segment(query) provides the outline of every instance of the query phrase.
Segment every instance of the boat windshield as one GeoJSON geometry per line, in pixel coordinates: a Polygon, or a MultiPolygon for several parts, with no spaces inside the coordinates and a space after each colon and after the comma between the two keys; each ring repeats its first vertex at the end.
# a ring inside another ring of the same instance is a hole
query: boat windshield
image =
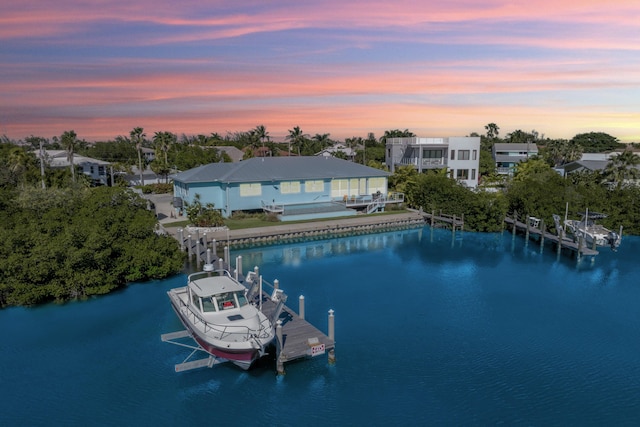
{"type": "Polygon", "coordinates": [[[226,310],[236,308],[237,304],[234,297],[234,292],[226,292],[228,293],[223,293],[216,295],[216,298],[218,306],[218,310],[223,311],[221,310],[226,310]]]}
{"type": "Polygon", "coordinates": [[[241,307],[248,304],[248,302],[243,291],[237,291],[233,292],[222,293],[215,296],[217,303],[217,307],[219,311],[221,311],[241,307]]]}
{"type": "Polygon", "coordinates": [[[204,297],[206,298],[202,298],[202,307],[204,312],[215,312],[216,310],[215,303],[213,297],[204,297]]]}
{"type": "Polygon", "coordinates": [[[248,302],[244,293],[245,292],[236,292],[237,299],[240,307],[244,306],[248,304],[248,302]]]}

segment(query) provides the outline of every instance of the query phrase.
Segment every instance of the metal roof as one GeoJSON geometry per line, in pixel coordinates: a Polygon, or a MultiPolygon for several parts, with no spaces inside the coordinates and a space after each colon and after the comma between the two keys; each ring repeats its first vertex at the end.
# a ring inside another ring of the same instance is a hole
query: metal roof
{"type": "Polygon", "coordinates": [[[583,168],[592,171],[604,170],[608,164],[608,160],[579,160],[563,165],[562,168],[567,172],[571,172],[583,168]]]}
{"type": "Polygon", "coordinates": [[[313,156],[304,156],[302,157],[265,157],[253,158],[236,163],[212,163],[182,172],[174,176],[174,181],[186,183],[207,182],[254,182],[314,179],[350,178],[363,177],[385,177],[391,175],[388,172],[333,157],[313,156]]]}

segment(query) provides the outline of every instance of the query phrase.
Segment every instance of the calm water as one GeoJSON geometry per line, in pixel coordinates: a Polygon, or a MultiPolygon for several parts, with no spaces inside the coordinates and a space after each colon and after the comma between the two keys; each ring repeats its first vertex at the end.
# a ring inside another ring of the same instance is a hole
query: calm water
{"type": "Polygon", "coordinates": [[[0,347],[0,425],[364,425],[438,424],[471,425],[637,425],[640,421],[640,272],[636,262],[640,238],[626,237],[618,253],[603,250],[594,263],[556,256],[554,251],[509,235],[464,233],[453,238],[449,231],[424,229],[239,251],[245,267],[259,265],[267,281],[277,278],[290,297],[290,306],[297,308],[299,294],[305,295],[307,319],[326,332],[328,309],[336,310],[337,365],[329,366],[325,357],[286,365],[287,375],[277,378],[271,365],[247,372],[226,365],[177,374],[172,369],[189,351],[160,341],[160,334],[181,328],[171,309],[165,291],[183,284],[184,275],[160,282],[132,285],[122,292],[85,302],[0,311],[1,342],[0,347]]]}

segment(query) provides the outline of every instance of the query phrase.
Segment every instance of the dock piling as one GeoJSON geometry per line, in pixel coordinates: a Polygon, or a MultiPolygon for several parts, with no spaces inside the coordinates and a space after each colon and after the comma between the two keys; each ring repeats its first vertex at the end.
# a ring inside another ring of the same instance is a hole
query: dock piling
{"type": "Polygon", "coordinates": [[[238,277],[242,276],[243,274],[242,261],[242,257],[241,255],[236,257],[236,273],[238,277]]]}
{"type": "Polygon", "coordinates": [[[278,347],[277,350],[277,359],[276,357],[277,371],[278,375],[285,375],[284,366],[284,362],[282,357],[283,339],[282,326],[282,322],[279,318],[276,323],[276,334],[278,347]]]}
{"type": "Polygon", "coordinates": [[[299,298],[299,315],[300,319],[304,320],[305,318],[305,297],[302,295],[300,295],[299,298]]]}
{"type": "Polygon", "coordinates": [[[328,338],[335,341],[335,323],[334,310],[330,309],[328,312],[328,338]]]}

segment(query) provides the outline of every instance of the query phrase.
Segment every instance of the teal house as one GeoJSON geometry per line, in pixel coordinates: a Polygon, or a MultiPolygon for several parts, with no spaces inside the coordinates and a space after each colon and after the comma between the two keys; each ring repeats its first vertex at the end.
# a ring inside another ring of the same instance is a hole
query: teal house
{"type": "Polygon", "coordinates": [[[222,212],[223,217],[230,217],[235,211],[262,211],[274,213],[282,220],[312,219],[370,213],[382,210],[388,203],[403,203],[403,194],[387,194],[388,172],[332,157],[312,156],[308,157],[263,157],[253,158],[236,163],[212,163],[179,173],[173,177],[174,187],[174,208],[181,210],[186,203],[192,203],[197,194],[203,204],[211,203],[222,212]]]}

